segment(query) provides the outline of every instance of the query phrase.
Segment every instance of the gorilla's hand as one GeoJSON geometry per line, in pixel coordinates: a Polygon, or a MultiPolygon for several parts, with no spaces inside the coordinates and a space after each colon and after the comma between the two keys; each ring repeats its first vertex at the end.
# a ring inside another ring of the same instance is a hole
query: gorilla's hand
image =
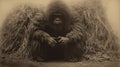
{"type": "Polygon", "coordinates": [[[69,38],[65,37],[58,37],[59,40],[58,41],[59,43],[64,45],[68,43],[69,42],[69,38]]]}
{"type": "Polygon", "coordinates": [[[51,37],[49,37],[48,40],[48,44],[52,47],[54,47],[57,43],[55,39],[51,37]]]}

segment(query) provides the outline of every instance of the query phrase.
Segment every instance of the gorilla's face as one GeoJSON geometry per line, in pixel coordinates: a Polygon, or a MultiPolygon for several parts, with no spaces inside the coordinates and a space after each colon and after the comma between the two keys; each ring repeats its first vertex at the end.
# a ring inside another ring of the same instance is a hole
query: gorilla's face
{"type": "Polygon", "coordinates": [[[59,25],[63,24],[64,20],[63,18],[65,17],[60,13],[53,13],[50,18],[51,23],[54,25],[59,25]]]}
{"type": "Polygon", "coordinates": [[[59,12],[53,12],[55,13],[51,13],[49,17],[49,22],[48,20],[49,24],[50,25],[48,25],[51,29],[55,31],[59,31],[63,30],[65,23],[65,21],[64,14],[63,14],[59,12]]]}
{"type": "Polygon", "coordinates": [[[54,13],[56,14],[52,14],[54,15],[53,24],[56,24],[54,25],[58,24],[56,25],[61,24],[62,24],[62,14],[58,13],[54,13]]]}

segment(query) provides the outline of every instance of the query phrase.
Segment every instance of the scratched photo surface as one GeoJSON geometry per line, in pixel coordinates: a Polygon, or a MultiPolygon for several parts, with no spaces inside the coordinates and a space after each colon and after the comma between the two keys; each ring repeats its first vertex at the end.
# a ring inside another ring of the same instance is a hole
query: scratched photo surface
{"type": "Polygon", "coordinates": [[[120,67],[120,14],[120,1],[118,0],[0,0],[0,67],[120,67]]]}

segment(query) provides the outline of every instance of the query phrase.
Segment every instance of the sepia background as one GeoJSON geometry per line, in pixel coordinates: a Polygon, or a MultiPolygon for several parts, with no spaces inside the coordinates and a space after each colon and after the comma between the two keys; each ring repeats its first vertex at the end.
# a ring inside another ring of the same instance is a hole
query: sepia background
{"type": "MultiPolygon", "coordinates": [[[[106,11],[107,18],[112,28],[112,29],[116,35],[120,40],[120,0],[101,0],[104,7],[106,11]]],[[[52,1],[55,1],[53,0],[0,0],[0,27],[1,27],[4,20],[8,14],[12,9],[18,5],[24,3],[33,5],[31,4],[33,4],[37,6],[41,6],[41,5],[45,7],[45,9],[47,5],[52,1]]],[[[81,66],[79,65],[86,67],[88,66],[85,66],[86,64],[86,62],[71,63],[67,63],[61,62],[63,63],[46,63],[48,64],[44,63],[41,65],[44,65],[40,67],[49,67],[50,64],[51,66],[52,67],[67,67],[69,64],[69,67],[75,67],[73,66],[77,67],[81,66]]],[[[107,64],[103,62],[102,63],[95,63],[93,67],[97,67],[97,64],[100,66],[101,67],[101,65],[104,65],[106,67],[119,67],[118,63],[115,63],[117,62],[107,64]]],[[[71,5],[79,1],[81,3],[86,0],[62,0],[65,1],[66,4],[71,5]]],[[[92,62],[87,65],[89,66],[87,67],[89,67],[90,64],[92,67],[92,62]]],[[[120,45],[119,46],[120,48],[120,45]]],[[[1,67],[1,64],[0,66],[1,67]]]]}
{"type": "MultiPolygon", "coordinates": [[[[106,11],[107,17],[112,28],[114,32],[119,38],[120,40],[120,6],[119,8],[120,4],[119,5],[120,1],[120,0],[101,0],[103,5],[104,6],[106,11]]],[[[12,9],[13,8],[18,5],[22,3],[33,4],[38,5],[36,6],[41,6],[41,5],[45,7],[51,2],[49,1],[55,1],[53,0],[0,0],[0,26],[1,28],[2,23],[7,15],[12,9]]],[[[64,0],[66,4],[70,5],[75,3],[79,1],[79,2],[83,2],[85,0],[64,0]]]]}

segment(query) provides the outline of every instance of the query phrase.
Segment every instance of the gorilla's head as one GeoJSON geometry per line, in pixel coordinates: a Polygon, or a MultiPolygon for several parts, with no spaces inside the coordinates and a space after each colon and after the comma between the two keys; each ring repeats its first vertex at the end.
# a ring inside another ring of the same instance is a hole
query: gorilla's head
{"type": "Polygon", "coordinates": [[[49,20],[52,24],[58,25],[63,23],[65,21],[64,16],[61,12],[55,12],[51,14],[49,20]],[[64,21],[63,22],[63,20],[64,20],[64,21]]]}
{"type": "Polygon", "coordinates": [[[52,2],[49,6],[47,12],[48,16],[47,14],[48,18],[47,18],[49,23],[55,25],[67,24],[69,22],[70,18],[70,16],[68,8],[66,5],[67,4],[62,3],[64,2],[58,1],[54,1],[56,2],[52,2]]]}

